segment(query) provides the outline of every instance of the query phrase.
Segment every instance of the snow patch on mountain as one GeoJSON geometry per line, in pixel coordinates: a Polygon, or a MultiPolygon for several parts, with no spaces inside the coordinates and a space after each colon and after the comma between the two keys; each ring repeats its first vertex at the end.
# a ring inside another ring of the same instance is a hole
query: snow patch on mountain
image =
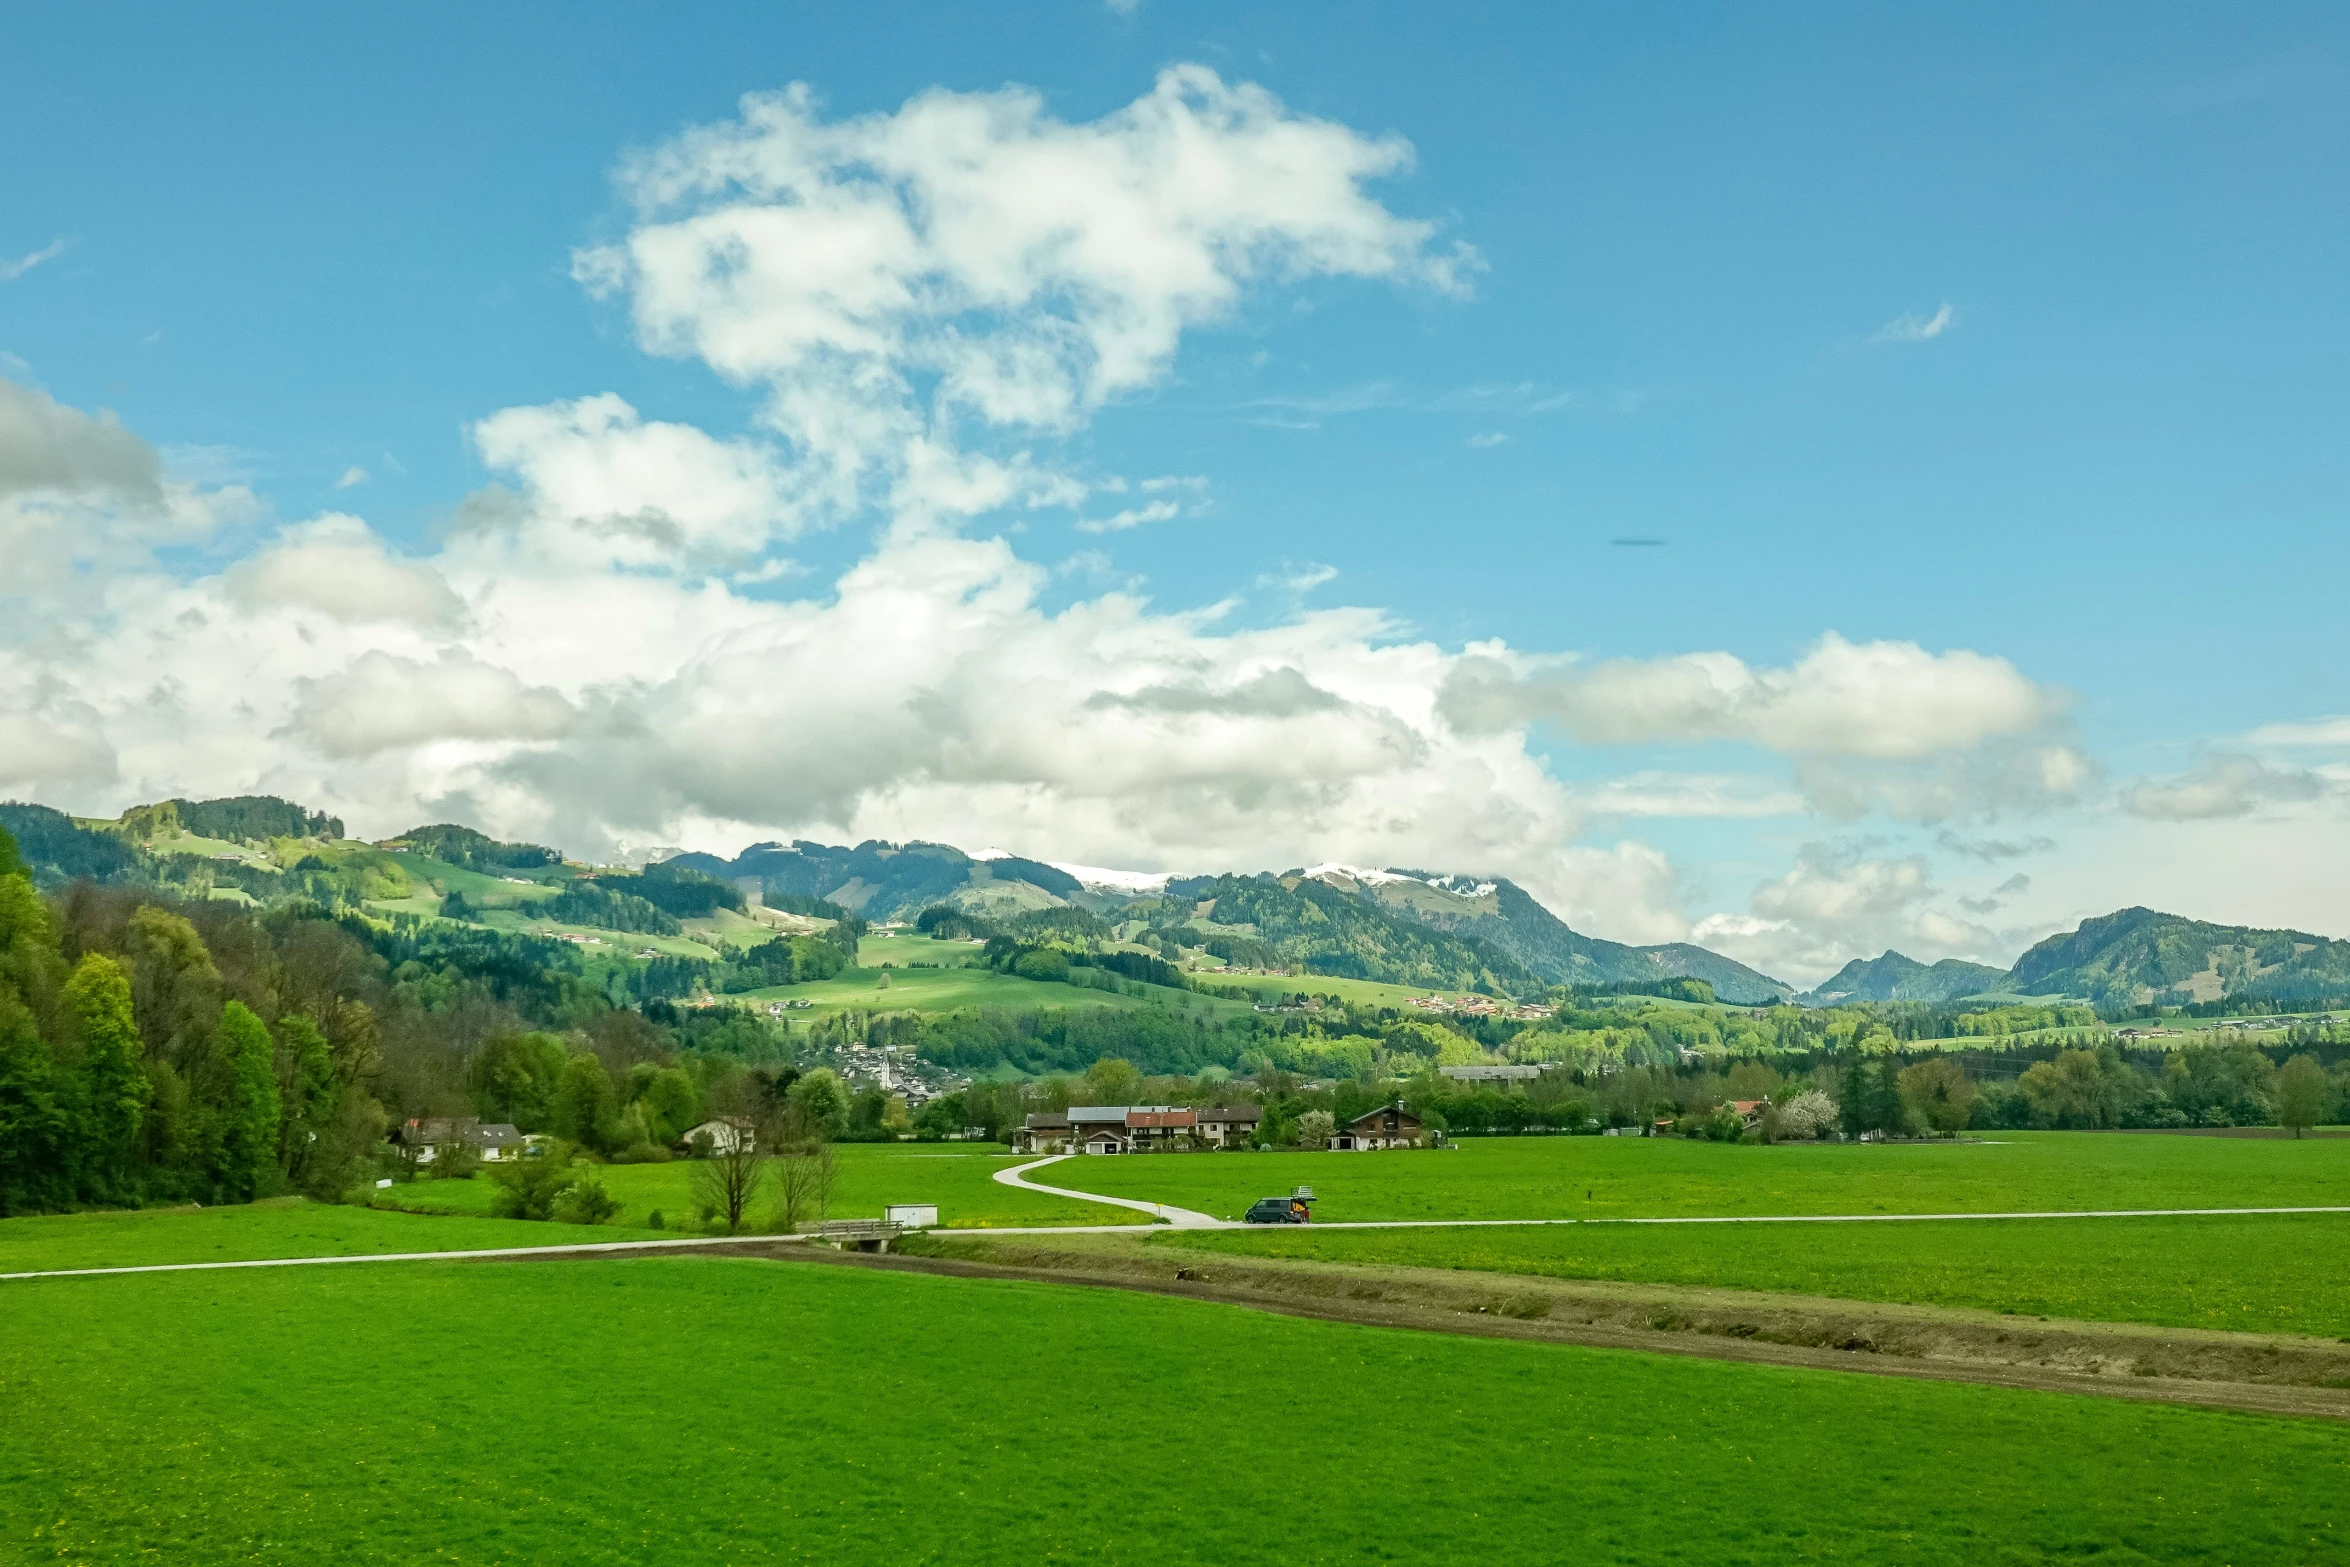
{"type": "Polygon", "coordinates": [[[1172,872],[1145,872],[1096,867],[1064,862],[1045,862],[1077,879],[1087,890],[1137,895],[1162,893],[1170,881],[1187,873],[1172,872]]]}
{"type": "Polygon", "coordinates": [[[1499,885],[1495,882],[1457,875],[1430,876],[1425,874],[1389,869],[1374,869],[1332,862],[1305,869],[1301,874],[1308,878],[1328,881],[1334,878],[1343,878],[1365,886],[1406,883],[1421,885],[1469,899],[1477,899],[1492,895],[1499,885]]]}

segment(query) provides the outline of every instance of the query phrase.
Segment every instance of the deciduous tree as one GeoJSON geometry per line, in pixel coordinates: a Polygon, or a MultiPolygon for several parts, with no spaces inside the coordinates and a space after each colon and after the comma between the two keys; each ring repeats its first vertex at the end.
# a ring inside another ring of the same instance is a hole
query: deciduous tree
{"type": "Polygon", "coordinates": [[[1899,1096],[1917,1121],[1946,1135],[1964,1129],[1970,1122],[1977,1091],[1962,1069],[1947,1056],[1936,1056],[1902,1069],[1897,1078],[1899,1096]]]}
{"type": "Polygon", "coordinates": [[[558,1137],[594,1149],[604,1149],[616,1127],[616,1096],[608,1072],[597,1057],[582,1054],[570,1057],[562,1068],[552,1106],[552,1128],[558,1137]]]}
{"type": "Polygon", "coordinates": [[[2330,1096],[2331,1086],[2323,1069],[2313,1057],[2303,1053],[2290,1059],[2275,1077],[2274,1096],[2278,1121],[2298,1138],[2319,1122],[2330,1096]]]}
{"type": "Polygon", "coordinates": [[[706,1211],[724,1225],[728,1234],[738,1233],[751,1206],[765,1184],[771,1155],[764,1138],[756,1132],[712,1142],[708,1156],[695,1158],[690,1168],[689,1183],[698,1211],[706,1211]]]}
{"type": "Polygon", "coordinates": [[[217,1193],[228,1201],[248,1201],[274,1184],[282,1103],[275,1067],[273,1043],[266,1025],[241,1002],[226,1002],[213,1041],[215,1069],[210,1077],[220,1085],[221,1097],[213,1111],[213,1176],[217,1193]]]}
{"type": "Polygon", "coordinates": [[[94,952],[81,958],[64,990],[65,1010],[82,1080],[80,1098],[83,1119],[82,1158],[84,1185],[89,1195],[117,1201],[133,1197],[142,1122],[150,1090],[143,1064],[143,1045],[137,1029],[128,976],[112,958],[94,952]]]}
{"type": "Polygon", "coordinates": [[[833,1149],[820,1123],[794,1117],[796,1123],[787,1130],[775,1156],[777,1194],[775,1226],[786,1234],[796,1232],[802,1222],[811,1216],[821,1220],[827,1209],[836,1173],[833,1149]]]}

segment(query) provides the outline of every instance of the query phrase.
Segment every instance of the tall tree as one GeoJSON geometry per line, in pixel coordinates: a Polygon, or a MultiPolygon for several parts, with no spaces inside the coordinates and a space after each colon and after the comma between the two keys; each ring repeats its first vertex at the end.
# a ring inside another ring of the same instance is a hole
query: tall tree
{"type": "Polygon", "coordinates": [[[1940,1133],[1954,1133],[1968,1126],[1976,1096],[1975,1088],[1960,1067],[1947,1056],[1936,1056],[1900,1070],[1897,1080],[1899,1095],[1915,1120],[1940,1133]]]}
{"type": "Polygon", "coordinates": [[[299,1186],[304,1184],[320,1135],[333,1121],[337,1086],[331,1051],[325,1035],[311,1018],[299,1014],[279,1019],[274,1065],[282,1104],[278,1141],[278,1163],[290,1181],[299,1186]]]}
{"type": "Polygon", "coordinates": [[[61,1206],[72,1198],[70,1121],[61,1098],[54,1052],[42,1029],[43,1015],[53,1012],[55,983],[62,966],[56,920],[37,895],[12,838],[0,830],[0,1214],[61,1206]]]}
{"type": "Polygon", "coordinates": [[[1842,1076],[1838,1108],[1843,1130],[1847,1136],[1857,1136],[1872,1127],[1871,1112],[1872,1087],[1865,1058],[1855,1053],[1847,1063],[1842,1076]]]}
{"type": "Polygon", "coordinates": [[[2331,1085],[2323,1069],[2313,1057],[2303,1054],[2294,1057],[2277,1073],[2274,1085],[2274,1098],[2279,1122],[2299,1138],[2318,1122],[2326,1105],[2331,1085]]]}
{"type": "Polygon", "coordinates": [[[160,1057],[184,1076],[193,1076],[222,1013],[221,976],[201,937],[187,920],[160,907],[146,904],[130,915],[122,942],[130,970],[135,1013],[151,1057],[160,1057]]]}
{"type": "Polygon", "coordinates": [[[613,1084],[602,1062],[593,1055],[570,1056],[560,1073],[552,1109],[553,1131],[562,1138],[601,1151],[608,1147],[617,1129],[617,1103],[613,1084]]]}
{"type": "Polygon", "coordinates": [[[729,1235],[739,1232],[748,1209],[764,1184],[771,1153],[762,1129],[716,1140],[706,1158],[696,1158],[691,1167],[689,1184],[697,1208],[723,1223],[729,1235]]]}
{"type": "Polygon", "coordinates": [[[64,1011],[78,1058],[83,1136],[83,1179],[88,1195],[119,1201],[135,1197],[141,1132],[151,1087],[143,1065],[144,1048],[136,1025],[129,978],[115,959],[91,952],[77,965],[64,989],[64,1011]]]}
{"type": "Polygon", "coordinates": [[[276,1072],[274,1044],[265,1023],[241,1002],[225,1003],[213,1044],[216,1069],[211,1078],[222,1088],[222,1098],[214,1108],[214,1177],[216,1190],[228,1201],[249,1201],[275,1182],[282,1101],[276,1072]]]}
{"type": "Polygon", "coordinates": [[[0,984],[0,1215],[62,1207],[71,1197],[71,1184],[65,1175],[68,1146],[68,1120],[58,1101],[53,1058],[31,1015],[8,986],[0,984]]]}

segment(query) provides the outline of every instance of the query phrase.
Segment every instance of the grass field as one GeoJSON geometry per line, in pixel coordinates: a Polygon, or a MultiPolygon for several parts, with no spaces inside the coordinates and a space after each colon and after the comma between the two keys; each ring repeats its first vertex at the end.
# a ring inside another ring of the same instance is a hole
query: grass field
{"type": "Polygon", "coordinates": [[[858,962],[866,968],[877,968],[885,964],[902,967],[916,962],[939,967],[957,967],[977,963],[981,946],[968,942],[934,940],[926,936],[910,932],[881,935],[868,934],[859,941],[858,962]]]}
{"type": "MultiPolygon", "coordinates": [[[[1247,1004],[1154,986],[1145,987],[1147,997],[1019,977],[976,967],[902,967],[897,964],[912,961],[903,951],[892,951],[889,969],[853,969],[837,979],[746,992],[742,1000],[792,999],[813,1002],[813,1007],[794,1016],[805,1019],[844,1009],[941,1011],[982,1007],[1016,1011],[1162,1005],[1219,1018],[1245,1013],[1247,1004]],[[890,982],[886,988],[877,983],[885,972],[890,982]]],[[[908,941],[906,950],[929,944],[908,941]]]]}
{"type": "MultiPolygon", "coordinates": [[[[1010,1155],[975,1152],[949,1144],[837,1144],[837,1177],[827,1216],[834,1218],[880,1217],[888,1204],[937,1204],[943,1228],[1141,1223],[1132,1211],[1020,1191],[993,1182],[991,1172],[1022,1161],[1010,1155]]],[[[618,1223],[640,1223],[657,1209],[672,1228],[692,1219],[691,1164],[680,1161],[667,1164],[601,1166],[593,1172],[623,1208],[618,1223]]],[[[422,1180],[367,1194],[374,1202],[423,1212],[488,1214],[499,1188],[486,1172],[470,1180],[422,1180]]]]}
{"type": "Polygon", "coordinates": [[[462,1250],[661,1238],[654,1232],[614,1226],[589,1227],[477,1217],[442,1217],[319,1204],[290,1197],[235,1207],[156,1209],[0,1219],[0,1273],[73,1268],[117,1267],[289,1257],[462,1250]]]}
{"type": "Polygon", "coordinates": [[[2350,1336],[2350,1214],[2277,1216],[1708,1226],[1584,1225],[1515,1229],[1170,1232],[1149,1242],[1249,1255],[1783,1292],[1856,1300],[1977,1308],[2018,1314],[2238,1331],[2350,1336]]]}
{"type": "Polygon", "coordinates": [[[1295,992],[1316,996],[1336,996],[1341,1000],[1371,1007],[1406,1007],[1412,999],[1438,993],[1458,996],[1459,992],[1435,992],[1427,988],[1317,975],[1228,975],[1219,970],[1205,969],[1192,976],[1199,984],[1236,986],[1254,993],[1263,1005],[1295,992]]]}
{"type": "Polygon", "coordinates": [[[2350,1432],[2337,1425],[2046,1394],[1364,1328],[1131,1294],[753,1261],[692,1259],[295,1270],[48,1281],[1,1286],[0,1398],[41,1418],[0,1422],[0,1509],[16,1560],[219,1562],[993,1562],[2021,1563],[2079,1556],[2112,1563],[2341,1561],[2346,1553],[2336,1515],[2350,1432]]]}
{"type": "Polygon", "coordinates": [[[1237,1217],[1256,1198],[1313,1185],[1319,1220],[1642,1217],[1756,1214],[1916,1213],[2350,1205],[2350,1139],[2265,1140],[2094,1133],[2000,1133],[1994,1142],[1936,1144],[1727,1145],[1672,1139],[1574,1137],[1467,1139],[1455,1150],[1370,1153],[1158,1155],[1085,1159],[1055,1166],[1043,1178],[1055,1184],[1237,1217]]]}

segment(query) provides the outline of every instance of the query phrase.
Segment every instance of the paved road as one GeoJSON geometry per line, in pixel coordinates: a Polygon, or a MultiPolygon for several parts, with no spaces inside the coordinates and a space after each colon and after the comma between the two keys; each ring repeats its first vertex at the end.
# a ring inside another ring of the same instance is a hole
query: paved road
{"type": "Polygon", "coordinates": [[[1889,1214],[1751,1215],[1411,1221],[1339,1221],[1316,1223],[1314,1229],[1356,1229],[1476,1227],[1539,1225],[1664,1225],[1913,1222],[1973,1220],[2136,1218],[2176,1216],[2248,1216],[2253,1215],[2350,1213],[2350,1206],[2133,1210],[2081,1210],[1889,1214]]]}
{"type": "Polygon", "coordinates": [[[1229,1228],[1232,1224],[1203,1213],[1168,1205],[1084,1192],[1041,1184],[1025,1179],[1026,1173],[1074,1156],[1065,1154],[1050,1156],[993,1172],[995,1182],[1013,1188],[1124,1208],[1149,1214],[1178,1228],[1229,1228]]]}
{"type": "MultiPolygon", "coordinates": [[[[1687,1225],[2103,1219],[2191,1216],[2241,1216],[2350,1213],[2350,1206],[2277,1207],[1890,1214],[1763,1215],[1328,1222],[1312,1225],[1314,1230],[1537,1227],[1581,1225],[1687,1225]]],[[[812,1240],[817,1236],[765,1234],[465,1250],[336,1255],[0,1273],[0,1282],[34,1279],[408,1261],[446,1261],[633,1252],[812,1240]]],[[[1230,1230],[1254,1228],[1182,1208],[1026,1181],[1023,1173],[1071,1156],[1062,1154],[995,1172],[993,1179],[1013,1188],[1126,1208],[1153,1215],[1160,1223],[1128,1225],[1009,1226],[978,1228],[960,1232],[975,1235],[1143,1234],[1168,1228],[1230,1230]]]]}
{"type": "MultiPolygon", "coordinates": [[[[1454,1228],[1552,1226],[1582,1224],[1652,1225],[1895,1222],[2203,1216],[2350,1213],[2350,1206],[2193,1208],[2149,1210],[2082,1210],[1892,1214],[1755,1215],[1356,1221],[1317,1222],[1313,1229],[1454,1228]]],[[[1177,1207],[1040,1184],[1023,1179],[1024,1173],[1075,1156],[1055,1155],[996,1172],[993,1178],[1004,1185],[1086,1201],[1115,1205],[1164,1217],[1177,1227],[1192,1229],[1235,1229],[1251,1227],[1177,1207]]],[[[991,1228],[988,1233],[1051,1233],[1055,1227],[1024,1227],[1008,1230],[991,1228]]]]}

